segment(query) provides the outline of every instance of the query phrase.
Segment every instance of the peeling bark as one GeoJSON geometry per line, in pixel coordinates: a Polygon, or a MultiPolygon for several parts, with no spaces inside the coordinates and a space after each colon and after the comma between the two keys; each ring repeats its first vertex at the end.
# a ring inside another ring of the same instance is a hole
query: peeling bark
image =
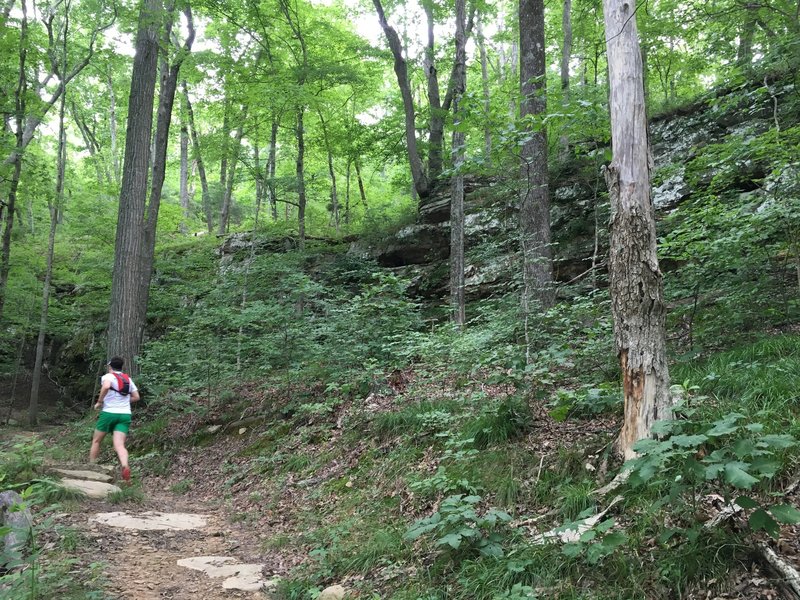
{"type": "Polygon", "coordinates": [[[632,446],[636,441],[650,436],[654,421],[671,418],[671,404],[665,346],[665,310],[662,275],[658,264],[654,213],[650,194],[649,159],[641,57],[633,5],[621,0],[604,0],[604,8],[609,70],[613,161],[605,173],[612,209],[609,261],[610,289],[616,346],[622,370],[625,411],[623,427],[616,447],[627,459],[635,455],[632,446]]]}

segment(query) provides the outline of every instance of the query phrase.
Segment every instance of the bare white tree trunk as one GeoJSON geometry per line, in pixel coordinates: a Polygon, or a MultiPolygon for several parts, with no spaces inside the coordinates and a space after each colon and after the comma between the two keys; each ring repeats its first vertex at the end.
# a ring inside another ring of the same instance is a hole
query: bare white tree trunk
{"type": "Polygon", "coordinates": [[[456,31],[455,38],[456,60],[456,75],[454,84],[453,107],[454,118],[452,140],[452,151],[455,174],[452,181],[450,219],[451,234],[450,273],[450,290],[452,317],[458,328],[463,328],[465,321],[465,303],[464,210],[464,177],[462,169],[465,156],[465,133],[459,126],[463,118],[461,104],[462,97],[466,88],[466,38],[465,29],[466,15],[465,0],[456,0],[456,31]]]}
{"type": "Polygon", "coordinates": [[[669,392],[669,377],[665,351],[665,311],[662,276],[657,260],[655,224],[649,176],[649,152],[647,136],[642,66],[635,16],[635,5],[625,0],[603,0],[609,72],[613,160],[606,174],[612,209],[609,267],[616,346],[621,364],[625,405],[624,424],[617,443],[618,450],[627,458],[635,455],[632,447],[636,441],[650,436],[653,423],[657,420],[670,418],[672,413],[669,392]]]}

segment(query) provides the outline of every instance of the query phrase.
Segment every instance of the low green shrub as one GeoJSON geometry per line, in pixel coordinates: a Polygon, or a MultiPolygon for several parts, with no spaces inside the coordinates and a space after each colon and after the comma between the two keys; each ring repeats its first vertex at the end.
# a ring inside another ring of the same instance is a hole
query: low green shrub
{"type": "Polygon", "coordinates": [[[430,535],[435,537],[435,544],[442,547],[445,553],[455,561],[477,553],[483,556],[503,556],[502,544],[506,537],[505,524],[511,520],[511,516],[505,512],[491,507],[482,513],[476,507],[482,500],[481,496],[457,494],[443,500],[438,511],[429,517],[418,520],[409,528],[404,537],[408,541],[413,541],[423,536],[430,535]]]}
{"type": "MultiPolygon", "coordinates": [[[[780,523],[800,523],[800,512],[795,507],[773,500],[768,493],[769,482],[792,464],[797,452],[798,442],[792,435],[781,433],[770,433],[763,423],[753,420],[758,414],[749,416],[739,412],[729,413],[711,421],[690,418],[696,413],[694,409],[678,407],[676,413],[683,418],[657,423],[652,430],[662,438],[642,440],[633,445],[638,457],[626,463],[631,472],[629,483],[636,487],[647,486],[653,489],[665,489],[673,510],[688,503],[694,508],[700,494],[713,492],[722,495],[727,505],[733,506],[734,502],[742,508],[750,510],[748,521],[751,528],[777,535],[780,523]]],[[[677,529],[673,533],[686,533],[677,529]]]]}

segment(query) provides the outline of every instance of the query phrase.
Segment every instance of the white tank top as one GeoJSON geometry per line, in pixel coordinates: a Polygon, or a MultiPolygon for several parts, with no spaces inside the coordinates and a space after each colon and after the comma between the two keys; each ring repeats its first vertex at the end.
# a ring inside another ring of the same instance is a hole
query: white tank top
{"type": "MultiPolygon", "coordinates": [[[[119,385],[117,378],[112,373],[106,373],[101,379],[101,385],[108,381],[112,385],[104,398],[102,411],[115,414],[131,414],[130,399],[130,395],[122,395],[116,389],[119,385]]],[[[131,378],[130,383],[130,390],[131,394],[138,390],[131,378]]],[[[116,374],[121,374],[121,371],[115,371],[116,374]]]]}

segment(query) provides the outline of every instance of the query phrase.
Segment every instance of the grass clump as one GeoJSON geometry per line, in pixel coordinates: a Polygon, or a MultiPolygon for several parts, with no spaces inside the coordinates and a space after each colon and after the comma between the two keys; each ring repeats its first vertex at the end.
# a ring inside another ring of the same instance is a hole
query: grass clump
{"type": "Polygon", "coordinates": [[[146,496],[140,482],[135,481],[131,483],[120,487],[120,491],[110,493],[107,498],[111,504],[141,504],[146,500],[146,496]]]}
{"type": "Polygon", "coordinates": [[[473,440],[474,448],[483,449],[498,444],[502,444],[520,437],[529,430],[532,424],[532,415],[529,407],[523,399],[515,396],[508,396],[497,404],[483,409],[477,418],[467,423],[464,429],[464,436],[473,440]]]}

